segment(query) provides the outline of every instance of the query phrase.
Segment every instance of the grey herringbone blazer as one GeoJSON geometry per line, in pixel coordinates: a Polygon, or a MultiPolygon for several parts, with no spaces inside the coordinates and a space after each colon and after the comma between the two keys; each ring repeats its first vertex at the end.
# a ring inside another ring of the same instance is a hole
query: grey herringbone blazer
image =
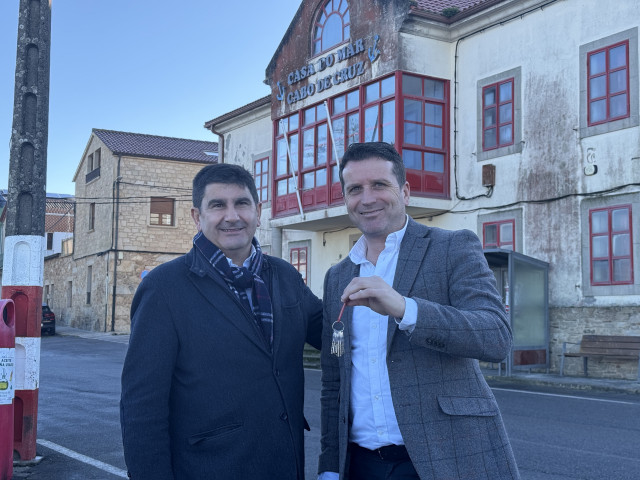
{"type": "MultiPolygon", "coordinates": [[[[510,353],[512,337],[506,313],[495,287],[495,279],[485,260],[478,237],[468,230],[450,231],[424,226],[410,219],[401,247],[393,286],[400,294],[415,299],[418,305],[417,324],[411,336],[399,330],[394,318],[388,318],[387,361],[393,403],[401,433],[412,461],[421,479],[499,480],[519,478],[518,470],[496,401],[479,368],[478,360],[498,363],[510,353]]],[[[318,472],[339,471],[341,480],[347,479],[351,370],[350,328],[352,308],[345,309],[345,354],[340,358],[330,355],[331,327],[341,309],[340,295],[352,278],[358,274],[358,267],[347,258],[326,273],[324,289],[324,315],[322,361],[322,446],[318,472]]]]}

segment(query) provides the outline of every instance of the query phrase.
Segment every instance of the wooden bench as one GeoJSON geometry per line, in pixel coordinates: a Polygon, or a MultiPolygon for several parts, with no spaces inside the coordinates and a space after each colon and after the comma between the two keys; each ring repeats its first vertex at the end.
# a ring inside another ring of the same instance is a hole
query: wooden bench
{"type": "Polygon", "coordinates": [[[560,376],[564,375],[564,359],[567,357],[583,357],[584,375],[588,377],[588,357],[595,357],[606,358],[614,360],[634,360],[638,361],[638,381],[640,381],[640,336],[589,335],[583,335],[580,343],[563,342],[560,367],[560,376]],[[581,345],[578,352],[571,352],[567,351],[567,344],[581,345]]]}

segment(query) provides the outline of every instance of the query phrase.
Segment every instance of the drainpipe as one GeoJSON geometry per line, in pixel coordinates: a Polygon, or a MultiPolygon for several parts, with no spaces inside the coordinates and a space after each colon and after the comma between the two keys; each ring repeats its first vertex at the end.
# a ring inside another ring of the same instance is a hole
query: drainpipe
{"type": "Polygon", "coordinates": [[[114,254],[113,279],[112,303],[111,316],[111,332],[115,331],[115,319],[116,297],[117,278],[118,252],[118,236],[119,214],[119,185],[122,178],[120,175],[122,155],[118,155],[117,176],[115,182],[114,180],[115,194],[115,212],[114,239],[114,244],[112,249],[114,254]]]}
{"type": "Polygon", "coordinates": [[[214,125],[212,125],[209,129],[213,134],[218,136],[218,163],[224,163],[224,135],[214,129],[214,125]]]}

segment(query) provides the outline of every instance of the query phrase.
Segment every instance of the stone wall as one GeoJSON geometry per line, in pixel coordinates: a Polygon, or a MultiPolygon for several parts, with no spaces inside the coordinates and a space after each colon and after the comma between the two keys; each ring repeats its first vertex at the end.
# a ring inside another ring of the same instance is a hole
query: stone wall
{"type": "MultiPolygon", "coordinates": [[[[559,373],[559,365],[563,342],[569,342],[578,343],[584,334],[608,335],[631,335],[640,336],[640,307],[557,307],[549,309],[550,325],[550,350],[551,370],[559,373]]],[[[638,371],[638,362],[590,358],[588,362],[589,377],[602,378],[637,379],[638,371]]],[[[567,375],[583,376],[583,362],[581,358],[566,358],[564,372],[567,375]]],[[[567,345],[572,351],[576,351],[580,348],[576,345],[567,345]]]]}

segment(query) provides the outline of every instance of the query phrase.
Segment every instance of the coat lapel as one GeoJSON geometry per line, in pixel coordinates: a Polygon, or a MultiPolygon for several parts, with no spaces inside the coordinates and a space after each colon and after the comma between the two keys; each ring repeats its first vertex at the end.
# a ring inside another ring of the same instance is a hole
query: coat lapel
{"type": "MultiPolygon", "coordinates": [[[[408,297],[419,271],[422,269],[422,262],[425,257],[430,240],[428,237],[428,227],[422,225],[409,218],[409,223],[401,244],[394,279],[393,288],[403,296],[408,297]]],[[[389,317],[389,321],[387,331],[387,355],[391,346],[394,334],[398,329],[394,318],[389,317]]]]}
{"type": "Polygon", "coordinates": [[[213,307],[222,320],[227,322],[239,331],[268,355],[270,355],[259,328],[249,312],[248,313],[239,300],[220,276],[215,274],[210,274],[203,270],[191,269],[196,274],[189,277],[195,288],[213,307]]]}

